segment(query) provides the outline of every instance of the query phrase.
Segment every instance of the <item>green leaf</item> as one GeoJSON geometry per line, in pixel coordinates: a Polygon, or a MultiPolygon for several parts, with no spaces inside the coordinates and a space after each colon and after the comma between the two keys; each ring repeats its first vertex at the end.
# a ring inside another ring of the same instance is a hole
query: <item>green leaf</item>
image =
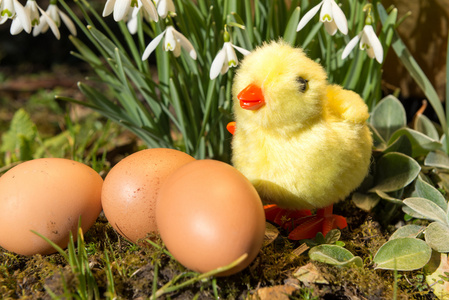
{"type": "Polygon", "coordinates": [[[403,201],[402,200],[391,196],[384,192],[379,190],[375,190],[375,193],[381,198],[388,201],[393,203],[396,204],[402,205],[403,203],[403,201]]]}
{"type": "Polygon", "coordinates": [[[383,138],[385,140],[389,140],[392,134],[399,129],[406,126],[406,113],[404,108],[402,104],[395,96],[389,95],[380,101],[374,109],[371,116],[370,121],[371,124],[383,138]]]}
{"type": "Polygon", "coordinates": [[[27,140],[32,140],[36,136],[37,130],[35,125],[32,121],[29,114],[22,108],[16,111],[11,121],[10,126],[7,132],[2,135],[2,144],[0,147],[0,151],[4,152],[9,151],[15,151],[20,144],[20,138],[22,137],[27,140]]]}
{"type": "Polygon", "coordinates": [[[380,33],[379,38],[382,44],[383,49],[387,49],[388,50],[390,48],[394,32],[394,29],[397,25],[397,16],[398,12],[397,8],[393,8],[388,16],[383,23],[382,28],[381,35],[380,33]]]}
{"type": "Polygon", "coordinates": [[[102,62],[94,52],[80,40],[76,37],[70,36],[69,39],[78,50],[84,59],[89,62],[93,66],[101,66],[102,62]]]}
{"type": "Polygon", "coordinates": [[[320,232],[318,232],[315,237],[314,240],[317,245],[321,244],[325,244],[325,240],[324,235],[320,232]]]}
{"type": "Polygon", "coordinates": [[[393,133],[389,140],[388,144],[390,144],[401,136],[406,135],[409,139],[412,146],[412,157],[417,157],[427,155],[428,152],[436,150],[441,148],[442,144],[438,141],[434,140],[420,132],[414,130],[409,128],[402,128],[393,133]]]}
{"type": "Polygon", "coordinates": [[[447,220],[446,211],[433,202],[427,199],[423,198],[408,198],[404,199],[403,203],[419,214],[425,217],[426,219],[434,221],[438,221],[444,224],[448,224],[447,220]]]}
{"type": "Polygon", "coordinates": [[[369,122],[368,126],[372,134],[373,140],[373,145],[376,150],[384,150],[386,146],[386,142],[372,125],[369,122]]]}
{"type": "Polygon", "coordinates": [[[423,180],[420,175],[415,182],[415,189],[411,194],[412,198],[413,197],[425,198],[433,202],[443,209],[443,211],[447,211],[448,207],[446,200],[439,190],[423,180]]]}
{"type": "Polygon", "coordinates": [[[300,7],[296,7],[290,18],[285,30],[283,38],[287,42],[293,46],[295,45],[295,43],[297,35],[296,29],[299,22],[300,14],[300,7]]]}
{"type": "Polygon", "coordinates": [[[328,244],[333,244],[337,242],[340,239],[341,235],[341,231],[337,229],[332,229],[326,234],[325,239],[325,243],[328,244]]]}
{"type": "Polygon", "coordinates": [[[412,156],[413,152],[412,151],[412,145],[408,137],[404,135],[401,135],[401,136],[389,145],[383,152],[383,153],[396,152],[402,153],[408,156],[412,156]]]}
{"type": "Polygon", "coordinates": [[[426,166],[441,168],[445,169],[449,169],[449,159],[448,155],[444,152],[439,150],[435,150],[437,151],[429,152],[425,159],[424,164],[426,166]]]}
{"type": "Polygon", "coordinates": [[[371,193],[367,194],[359,193],[355,192],[357,193],[353,193],[352,198],[353,203],[359,208],[365,211],[370,211],[379,203],[380,199],[380,197],[375,194],[371,194],[371,193]]]}
{"type": "Polygon", "coordinates": [[[403,206],[402,208],[403,212],[413,218],[420,219],[424,219],[427,218],[423,215],[418,213],[408,206],[403,206]]]}
{"type": "Polygon", "coordinates": [[[353,255],[350,251],[346,249],[336,245],[332,245],[322,244],[324,245],[315,246],[309,250],[309,255],[310,259],[321,262],[333,265],[340,266],[345,266],[349,267],[355,265],[359,267],[363,267],[363,262],[361,258],[353,255]]]}
{"type": "Polygon", "coordinates": [[[425,266],[430,259],[432,251],[429,245],[422,240],[414,238],[397,238],[389,241],[380,247],[373,260],[376,264],[376,269],[381,269],[405,271],[409,271],[419,269],[425,266]]]}
{"type": "Polygon", "coordinates": [[[442,145],[442,146],[441,150],[445,152],[446,153],[448,153],[448,145],[447,147],[448,140],[447,142],[446,136],[444,133],[441,137],[440,142],[442,145]]]}
{"type": "Polygon", "coordinates": [[[374,191],[379,190],[385,192],[395,191],[405,187],[413,181],[418,175],[421,169],[420,165],[412,158],[401,153],[391,152],[382,156],[377,163],[376,169],[377,171],[375,177],[375,186],[369,191],[374,191]]]}
{"type": "Polygon", "coordinates": [[[440,138],[438,132],[435,126],[425,115],[421,114],[419,114],[415,120],[414,127],[414,129],[426,135],[432,139],[437,140],[441,139],[440,138]]]}
{"type": "Polygon", "coordinates": [[[0,147],[0,152],[8,152],[13,153],[16,155],[15,159],[23,161],[32,159],[34,154],[33,150],[35,145],[35,140],[37,136],[37,130],[36,126],[31,119],[29,114],[22,108],[16,111],[10,123],[10,127],[1,137],[2,143],[0,147]]]}
{"type": "Polygon", "coordinates": [[[390,236],[389,240],[391,240],[399,238],[416,238],[424,231],[425,227],[413,224],[408,224],[410,225],[406,225],[399,228],[390,236]]]}
{"type": "Polygon", "coordinates": [[[447,225],[437,222],[433,222],[426,227],[425,234],[425,239],[429,246],[436,251],[441,252],[449,252],[449,228],[447,225]]]}

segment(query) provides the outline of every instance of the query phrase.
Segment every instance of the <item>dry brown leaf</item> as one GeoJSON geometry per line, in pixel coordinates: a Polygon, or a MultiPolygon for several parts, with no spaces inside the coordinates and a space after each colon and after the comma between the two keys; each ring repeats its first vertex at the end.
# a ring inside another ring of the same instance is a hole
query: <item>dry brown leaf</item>
{"type": "Polygon", "coordinates": [[[250,299],[253,300],[288,300],[290,295],[292,295],[296,288],[290,285],[276,285],[278,286],[260,288],[256,290],[254,294],[252,295],[250,299]]]}
{"type": "Polygon", "coordinates": [[[324,277],[319,270],[314,264],[310,263],[307,264],[299,268],[294,272],[293,276],[306,285],[315,284],[329,284],[329,283],[324,277]]]}

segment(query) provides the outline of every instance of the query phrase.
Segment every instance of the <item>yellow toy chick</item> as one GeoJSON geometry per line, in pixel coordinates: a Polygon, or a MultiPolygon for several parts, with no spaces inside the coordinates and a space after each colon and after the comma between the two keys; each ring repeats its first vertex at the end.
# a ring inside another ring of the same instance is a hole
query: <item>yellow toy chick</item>
{"type": "Polygon", "coordinates": [[[335,85],[328,84],[325,71],[321,65],[308,58],[301,49],[292,47],[284,42],[280,41],[265,44],[245,57],[236,73],[233,85],[233,111],[236,122],[227,127],[233,133],[232,150],[232,163],[239,170],[253,183],[264,202],[278,205],[266,206],[267,219],[285,215],[285,211],[296,211],[301,218],[297,218],[294,230],[290,232],[289,238],[296,239],[313,238],[318,231],[325,235],[332,228],[342,228],[347,226],[345,218],[332,214],[332,205],[346,197],[361,184],[369,169],[372,147],[372,139],[370,131],[365,122],[369,118],[368,108],[359,95],[335,85]],[[303,216],[299,210],[318,208],[316,216],[303,216]]]}

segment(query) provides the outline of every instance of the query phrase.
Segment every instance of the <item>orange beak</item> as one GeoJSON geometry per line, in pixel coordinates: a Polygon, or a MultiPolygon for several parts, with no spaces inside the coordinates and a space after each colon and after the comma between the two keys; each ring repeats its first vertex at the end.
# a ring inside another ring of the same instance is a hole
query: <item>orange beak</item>
{"type": "Polygon", "coordinates": [[[254,84],[250,84],[240,92],[237,96],[238,100],[240,101],[240,105],[243,109],[252,110],[256,110],[260,108],[265,105],[265,102],[263,93],[261,88],[254,84]]]}

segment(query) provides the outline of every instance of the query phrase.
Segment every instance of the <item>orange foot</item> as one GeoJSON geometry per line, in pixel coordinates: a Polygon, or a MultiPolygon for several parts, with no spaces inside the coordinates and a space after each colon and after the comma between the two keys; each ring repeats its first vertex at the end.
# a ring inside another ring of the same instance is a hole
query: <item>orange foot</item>
{"type": "Polygon", "coordinates": [[[333,214],[333,205],[317,210],[317,214],[312,216],[310,210],[288,210],[280,208],[276,205],[266,205],[264,207],[267,220],[271,221],[281,226],[286,229],[293,228],[290,232],[288,238],[293,240],[310,239],[315,237],[318,232],[321,232],[324,236],[332,229],[342,229],[348,226],[345,218],[341,216],[333,214]]]}

